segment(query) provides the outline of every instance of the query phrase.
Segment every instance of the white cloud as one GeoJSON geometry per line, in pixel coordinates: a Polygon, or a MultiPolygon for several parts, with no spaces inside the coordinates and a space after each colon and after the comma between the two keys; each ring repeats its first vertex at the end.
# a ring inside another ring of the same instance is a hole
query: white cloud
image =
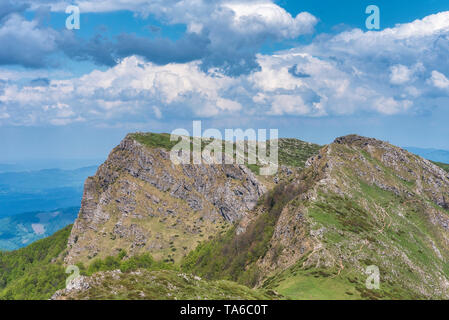
{"type": "Polygon", "coordinates": [[[273,115],[282,115],[286,114],[303,115],[308,115],[311,111],[309,106],[306,105],[301,96],[287,95],[275,95],[273,99],[272,107],[268,114],[273,115]]]}
{"type": "MultiPolygon", "coordinates": [[[[238,1],[232,0],[207,1],[199,0],[136,0],[132,1],[114,0],[76,0],[71,3],[79,6],[81,12],[107,12],[123,10],[129,10],[144,16],[151,14],[172,24],[181,23],[186,24],[188,32],[199,33],[206,27],[210,29],[222,28],[226,26],[240,33],[251,35],[262,33],[270,33],[280,38],[294,38],[300,35],[312,32],[317,20],[313,15],[305,12],[299,13],[296,17],[292,17],[286,10],[269,0],[242,0],[238,1]]],[[[64,11],[69,1],[48,1],[53,11],[64,11]]]]}
{"type": "Polygon", "coordinates": [[[388,115],[392,115],[406,111],[414,104],[412,102],[408,100],[398,101],[391,97],[381,97],[375,101],[375,106],[376,110],[383,114],[388,115]]]}
{"type": "Polygon", "coordinates": [[[395,65],[390,68],[390,83],[398,85],[406,83],[410,81],[412,76],[412,72],[407,66],[401,65],[395,65]]]}
{"type": "Polygon", "coordinates": [[[10,115],[8,113],[4,112],[0,112],[0,119],[6,119],[10,118],[10,115]]]}
{"type": "MultiPolygon", "coordinates": [[[[78,78],[51,81],[48,87],[33,87],[10,81],[0,85],[0,115],[7,114],[0,122],[27,125],[45,123],[60,125],[80,121],[109,124],[145,121],[156,118],[217,117],[225,115],[242,116],[247,115],[270,116],[307,116],[311,117],[368,113],[387,115],[420,113],[428,106],[435,105],[435,97],[447,94],[449,86],[449,81],[445,74],[449,74],[448,58],[449,36],[449,12],[445,12],[378,32],[349,31],[325,38],[319,37],[309,45],[302,46],[270,55],[258,54],[256,59],[261,68],[251,73],[232,77],[225,74],[219,69],[201,70],[199,61],[181,64],[154,65],[134,56],[123,59],[119,64],[104,71],[97,70],[78,78]],[[44,111],[42,106],[50,106],[44,111]]],[[[266,11],[254,11],[251,2],[247,5],[232,3],[233,8],[240,13],[230,15],[238,28],[240,20],[249,17],[265,27],[275,20],[278,26],[285,26],[274,32],[281,34],[295,34],[294,17],[284,16],[283,9],[278,14],[270,12],[272,5],[268,3],[266,11]]],[[[201,9],[193,5],[189,12],[201,9]]],[[[179,13],[178,18],[189,20],[179,13]]],[[[189,21],[197,23],[193,15],[189,21]]],[[[176,6],[168,10],[178,10],[176,6]]]]}
{"type": "Polygon", "coordinates": [[[430,80],[432,84],[436,87],[440,89],[445,89],[449,88],[449,79],[443,74],[435,70],[433,71],[432,72],[431,78],[430,80]]]}
{"type": "Polygon", "coordinates": [[[306,12],[300,13],[294,18],[286,11],[282,8],[271,2],[229,2],[223,4],[222,7],[231,9],[234,14],[232,21],[232,27],[240,33],[253,34],[268,32],[280,38],[294,38],[300,35],[313,32],[313,28],[318,20],[312,15],[306,12]]]}
{"type": "Polygon", "coordinates": [[[390,83],[394,84],[395,85],[402,85],[410,82],[415,80],[414,78],[416,74],[417,74],[425,72],[425,68],[423,64],[421,63],[416,63],[416,64],[409,67],[406,66],[401,64],[394,65],[390,67],[390,83]]]}
{"type": "Polygon", "coordinates": [[[48,55],[52,53],[57,49],[56,40],[57,35],[54,30],[41,28],[36,20],[29,21],[17,14],[11,14],[4,19],[7,19],[0,24],[0,43],[3,47],[0,51],[0,63],[5,65],[10,64],[20,64],[29,67],[39,67],[46,65],[48,55]]]}
{"type": "Polygon", "coordinates": [[[153,106],[153,110],[155,115],[157,119],[161,119],[162,117],[162,113],[160,109],[156,106],[153,106]]]}

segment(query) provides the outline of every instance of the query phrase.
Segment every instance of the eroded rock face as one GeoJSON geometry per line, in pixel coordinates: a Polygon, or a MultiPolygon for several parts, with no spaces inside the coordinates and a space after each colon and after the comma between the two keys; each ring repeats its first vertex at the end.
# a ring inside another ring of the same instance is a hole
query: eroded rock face
{"type": "Polygon", "coordinates": [[[106,161],[98,170],[95,176],[88,178],[85,184],[82,206],[68,242],[68,254],[65,259],[66,263],[86,262],[96,256],[103,257],[116,254],[120,249],[124,249],[131,255],[148,251],[158,258],[177,259],[194,247],[197,243],[220,231],[229,224],[243,217],[247,211],[252,209],[261,195],[265,192],[265,188],[250,170],[241,165],[175,165],[170,160],[169,151],[161,148],[150,148],[127,136],[111,153],[106,161]]]}
{"type": "Polygon", "coordinates": [[[410,296],[433,298],[449,298],[449,273],[446,267],[449,256],[449,214],[448,210],[449,188],[449,178],[446,172],[429,161],[383,141],[353,135],[335,139],[334,143],[324,147],[319,154],[308,160],[301,180],[294,182],[311,184],[299,195],[285,207],[277,222],[268,252],[257,264],[269,272],[289,268],[304,258],[303,268],[318,268],[330,270],[334,277],[346,274],[358,275],[364,279],[364,271],[367,264],[378,266],[382,271],[381,277],[384,285],[393,284],[405,289],[410,296]]]}

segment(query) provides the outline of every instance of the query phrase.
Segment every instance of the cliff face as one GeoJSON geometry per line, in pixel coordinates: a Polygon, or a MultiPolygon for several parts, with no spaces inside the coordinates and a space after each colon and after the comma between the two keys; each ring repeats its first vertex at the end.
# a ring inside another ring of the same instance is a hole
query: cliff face
{"type": "Polygon", "coordinates": [[[100,166],[95,176],[88,178],[85,184],[82,206],[68,242],[68,254],[65,259],[65,263],[87,262],[94,257],[104,257],[117,254],[123,248],[131,255],[147,252],[151,253],[155,258],[176,261],[196,246],[198,242],[205,240],[227,228],[229,224],[242,218],[248,210],[252,209],[265,189],[252,172],[242,165],[175,165],[170,161],[169,151],[164,148],[139,142],[139,135],[129,135],[113,150],[104,164],[100,166]]]}
{"type": "Polygon", "coordinates": [[[339,138],[308,159],[302,170],[306,154],[315,154],[316,146],[284,140],[280,150],[280,170],[276,177],[257,177],[243,165],[175,165],[170,161],[167,143],[157,144],[149,136],[129,135],[112,152],[95,176],[86,181],[82,207],[69,239],[65,263],[90,262],[93,257],[115,256],[123,248],[130,256],[148,252],[156,259],[179,262],[189,271],[205,277],[221,279],[223,275],[246,284],[272,289],[291,298],[397,298],[449,298],[449,173],[432,163],[386,142],[353,135],[339,138]],[[367,266],[379,269],[380,289],[368,290],[365,283],[367,266]],[[274,188],[258,201],[266,191],[265,185],[274,188]],[[231,223],[237,223],[235,232],[229,231],[231,223]],[[191,252],[202,241],[202,246],[191,252]]]}
{"type": "MultiPolygon", "coordinates": [[[[449,271],[447,264],[449,257],[449,174],[430,162],[383,141],[352,135],[336,139],[334,143],[323,148],[318,155],[309,160],[301,178],[293,183],[303,186],[303,191],[285,206],[278,220],[266,255],[258,261],[259,267],[272,275],[277,270],[286,270],[283,275],[273,280],[269,286],[282,290],[290,290],[299,283],[301,277],[309,275],[307,270],[315,270],[317,279],[323,274],[327,280],[348,288],[358,287],[356,294],[349,289],[342,292],[342,298],[360,294],[370,295],[365,289],[366,267],[374,265],[380,269],[381,289],[373,293],[375,298],[387,297],[406,298],[420,297],[431,298],[449,298],[449,271]]],[[[322,285],[317,280],[316,287],[322,285]]]]}

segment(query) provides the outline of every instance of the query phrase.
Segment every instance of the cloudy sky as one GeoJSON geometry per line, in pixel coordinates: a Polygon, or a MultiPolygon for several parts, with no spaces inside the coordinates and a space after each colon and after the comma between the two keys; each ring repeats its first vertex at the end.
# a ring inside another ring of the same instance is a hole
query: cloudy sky
{"type": "Polygon", "coordinates": [[[445,0],[409,0],[406,7],[402,0],[291,1],[237,0],[74,0],[69,2],[56,0],[0,0],[0,161],[28,158],[102,158],[129,131],[170,132],[177,127],[191,130],[192,120],[203,120],[203,128],[277,128],[281,137],[293,137],[325,144],[342,135],[355,133],[387,140],[398,145],[449,149],[449,2],[445,0]],[[380,30],[367,30],[365,8],[373,3],[380,8],[380,30]],[[80,30],[67,30],[67,5],[77,5],[80,10],[80,30]]]}

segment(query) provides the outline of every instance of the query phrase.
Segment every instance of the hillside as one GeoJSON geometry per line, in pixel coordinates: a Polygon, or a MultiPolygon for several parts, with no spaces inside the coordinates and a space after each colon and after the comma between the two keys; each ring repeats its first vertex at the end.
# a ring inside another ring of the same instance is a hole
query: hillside
{"type": "MultiPolygon", "coordinates": [[[[275,181],[261,178],[243,165],[206,165],[174,165],[170,159],[169,151],[176,142],[171,142],[167,134],[138,133],[128,135],[111,153],[105,163],[101,165],[95,176],[89,178],[86,183],[80,212],[69,239],[69,251],[65,261],[69,263],[89,263],[95,257],[115,256],[122,248],[132,255],[149,252],[157,259],[177,263],[200,243],[228,230],[233,223],[241,219],[255,206],[258,200],[275,181]]],[[[307,158],[316,153],[319,147],[308,143],[290,139],[280,143],[281,148],[280,157],[285,162],[303,166],[307,158]]],[[[283,176],[293,176],[293,172],[288,168],[283,176]]]]}
{"type": "Polygon", "coordinates": [[[15,251],[7,252],[0,252],[0,300],[7,299],[29,300],[32,299],[49,299],[55,291],[64,288],[66,276],[60,255],[66,250],[67,240],[71,230],[71,225],[57,232],[53,235],[44,239],[39,240],[24,248],[15,251]]]}
{"type": "Polygon", "coordinates": [[[338,138],[331,144],[321,147],[292,139],[279,139],[281,167],[275,177],[264,177],[242,165],[176,165],[171,163],[168,152],[172,145],[167,134],[130,134],[114,149],[95,175],[86,181],[81,210],[69,236],[67,229],[56,239],[48,238],[23,249],[0,255],[4,267],[2,297],[48,297],[63,286],[63,265],[76,264],[81,268],[82,277],[75,280],[65,289],[53,295],[54,299],[336,299],[449,299],[449,179],[449,174],[438,165],[383,141],[352,135],[338,138]],[[380,289],[370,289],[366,287],[367,267],[379,268],[380,289]],[[46,289],[42,292],[27,294],[28,283],[41,278],[46,289]],[[43,272],[45,267],[53,269],[55,281],[51,282],[43,272]],[[34,246],[40,258],[24,259],[34,246]],[[21,270],[33,270],[30,276],[21,270]],[[50,242],[55,240],[56,250],[50,242]]]}
{"type": "Polygon", "coordinates": [[[279,299],[282,298],[272,291],[253,290],[241,285],[228,281],[206,281],[197,276],[187,274],[176,271],[169,270],[151,271],[143,269],[139,269],[135,271],[124,273],[118,270],[98,272],[89,277],[82,276],[72,282],[68,288],[57,292],[52,298],[54,300],[258,300],[279,299]]]}
{"type": "Polygon", "coordinates": [[[67,267],[63,265],[62,258],[66,253],[66,248],[71,226],[69,226],[44,239],[37,241],[25,248],[9,252],[0,252],[0,300],[42,300],[51,298],[56,300],[69,299],[216,299],[281,299],[279,295],[270,290],[253,290],[244,286],[228,281],[208,281],[189,274],[183,273],[172,266],[157,262],[149,255],[137,256],[130,258],[123,255],[119,258],[108,257],[103,261],[96,259],[88,269],[79,264],[82,276],[71,281],[65,290],[66,279],[70,275],[64,272],[67,267]]]}
{"type": "Polygon", "coordinates": [[[238,165],[172,165],[167,148],[139,142],[142,135],[128,135],[111,153],[106,161],[98,170],[96,175],[87,179],[79,216],[74,225],[69,241],[69,252],[65,261],[69,263],[83,262],[87,263],[94,257],[104,257],[117,254],[121,249],[125,249],[130,255],[149,252],[156,258],[176,262],[200,242],[226,229],[230,223],[239,219],[256,204],[258,198],[265,192],[265,188],[246,167],[238,165]]]}
{"type": "Polygon", "coordinates": [[[449,227],[449,177],[447,173],[430,162],[385,142],[356,136],[337,138],[334,143],[324,147],[318,155],[309,160],[300,178],[287,185],[276,188],[261,201],[252,221],[242,221],[235,231],[200,246],[183,261],[186,270],[211,278],[224,277],[246,283],[273,289],[292,298],[350,299],[355,298],[448,298],[449,272],[447,261],[449,255],[447,231],[449,227]],[[367,290],[365,286],[365,268],[373,264],[381,270],[381,290],[367,290]],[[217,273],[212,270],[224,270],[217,273]]]}

